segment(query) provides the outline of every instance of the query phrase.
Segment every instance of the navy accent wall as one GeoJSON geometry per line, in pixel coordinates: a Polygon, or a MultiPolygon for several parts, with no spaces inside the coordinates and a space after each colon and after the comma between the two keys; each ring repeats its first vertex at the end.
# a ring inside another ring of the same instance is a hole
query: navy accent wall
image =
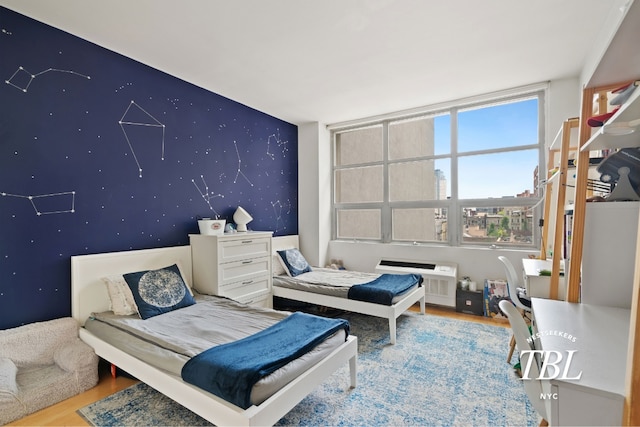
{"type": "Polygon", "coordinates": [[[274,231],[274,235],[297,234],[297,126],[290,124],[7,9],[0,6],[0,329],[71,315],[70,259],[73,255],[189,244],[188,233],[198,233],[197,218],[219,216],[230,221],[239,204],[254,217],[248,228],[274,231]]]}

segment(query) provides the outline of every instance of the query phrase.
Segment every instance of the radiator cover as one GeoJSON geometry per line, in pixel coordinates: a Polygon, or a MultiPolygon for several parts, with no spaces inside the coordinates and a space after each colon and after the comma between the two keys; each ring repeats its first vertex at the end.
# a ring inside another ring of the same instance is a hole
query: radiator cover
{"type": "Polygon", "coordinates": [[[431,262],[409,261],[384,259],[379,261],[374,272],[381,274],[385,273],[398,274],[420,274],[423,278],[423,286],[425,290],[425,302],[427,303],[451,307],[456,307],[457,264],[449,262],[431,262]]]}

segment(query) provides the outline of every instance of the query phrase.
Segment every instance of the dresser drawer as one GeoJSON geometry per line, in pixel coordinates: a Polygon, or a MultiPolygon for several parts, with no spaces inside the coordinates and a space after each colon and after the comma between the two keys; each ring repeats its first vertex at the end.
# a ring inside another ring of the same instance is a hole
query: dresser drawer
{"type": "Polygon", "coordinates": [[[265,257],[271,255],[270,238],[259,238],[247,236],[247,238],[222,241],[219,242],[219,262],[224,263],[253,258],[265,257]]]}
{"type": "Polygon", "coordinates": [[[268,277],[270,274],[270,257],[262,257],[264,258],[247,259],[240,261],[231,262],[220,266],[219,275],[220,273],[219,279],[222,286],[229,283],[246,280],[260,276],[264,276],[268,277]]]}
{"type": "Polygon", "coordinates": [[[221,295],[234,299],[245,296],[252,295],[256,293],[265,292],[269,292],[269,277],[267,276],[244,280],[239,282],[229,283],[221,286],[221,295]]]}

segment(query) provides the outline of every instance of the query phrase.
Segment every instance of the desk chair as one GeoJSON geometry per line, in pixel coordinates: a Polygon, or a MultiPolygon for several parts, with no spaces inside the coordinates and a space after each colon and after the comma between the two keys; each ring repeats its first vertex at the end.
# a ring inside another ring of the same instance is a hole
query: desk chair
{"type": "MultiPolygon", "coordinates": [[[[542,419],[540,426],[548,426],[548,421],[550,413],[550,403],[549,399],[541,399],[542,393],[550,393],[550,384],[548,380],[539,380],[540,375],[538,361],[531,362],[531,368],[527,376],[528,378],[522,380],[525,390],[530,402],[538,414],[542,419]]],[[[507,316],[513,332],[518,349],[522,352],[524,350],[535,350],[535,340],[528,341],[531,336],[527,325],[518,309],[509,300],[502,300],[499,304],[500,309],[507,316]]],[[[522,367],[528,366],[529,358],[534,356],[530,353],[521,353],[520,360],[522,367]]]]}
{"type": "MultiPolygon", "coordinates": [[[[531,300],[526,294],[526,290],[519,280],[519,276],[516,271],[512,263],[505,256],[499,256],[498,258],[503,264],[506,272],[509,294],[511,300],[515,306],[523,312],[530,319],[531,305],[531,300]]],[[[510,363],[516,344],[514,336],[511,336],[510,347],[507,359],[507,363],[510,363]]]]}

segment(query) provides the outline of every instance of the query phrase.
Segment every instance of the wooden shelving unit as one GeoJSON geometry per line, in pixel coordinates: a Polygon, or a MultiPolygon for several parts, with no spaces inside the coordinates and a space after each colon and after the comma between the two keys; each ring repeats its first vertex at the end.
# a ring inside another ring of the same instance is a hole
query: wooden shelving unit
{"type": "Polygon", "coordinates": [[[550,242],[549,229],[554,230],[551,248],[553,254],[552,261],[552,272],[550,282],[550,298],[558,300],[559,279],[560,281],[564,225],[564,209],[566,201],[568,166],[570,151],[578,151],[577,129],[579,125],[579,118],[573,118],[565,121],[549,148],[548,157],[548,175],[546,188],[544,214],[545,222],[543,229],[543,244],[541,250],[541,259],[546,259],[547,242],[550,242]],[[558,162],[555,159],[559,156],[558,162]]]}
{"type": "MultiPolygon", "coordinates": [[[[606,52],[601,59],[593,74],[586,82],[582,96],[582,105],[579,128],[579,148],[574,208],[573,238],[567,287],[567,302],[579,302],[580,288],[580,266],[582,262],[587,190],[589,152],[595,150],[609,149],[613,150],[640,146],[640,128],[628,135],[613,135],[607,134],[604,127],[594,130],[588,126],[587,119],[593,115],[594,99],[598,102],[601,112],[606,104],[606,94],[617,88],[640,78],[640,49],[637,42],[640,31],[640,1],[636,0],[629,3],[625,14],[615,35],[610,42],[606,52]]],[[[630,322],[623,421],[623,425],[640,425],[640,312],[638,311],[640,302],[640,233],[638,233],[630,322]]],[[[640,118],[640,88],[637,88],[632,96],[606,123],[610,126],[640,118]]]]}

